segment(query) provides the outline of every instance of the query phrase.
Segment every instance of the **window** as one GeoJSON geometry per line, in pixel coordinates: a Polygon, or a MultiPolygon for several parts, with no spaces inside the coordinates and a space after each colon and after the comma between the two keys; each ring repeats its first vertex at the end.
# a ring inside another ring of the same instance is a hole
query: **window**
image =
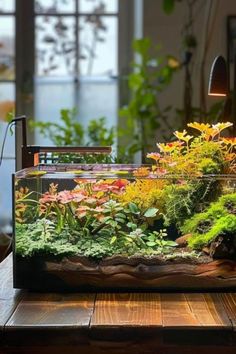
{"type": "MultiPolygon", "coordinates": [[[[78,119],[82,124],[87,125],[89,120],[105,116],[109,125],[113,126],[117,124],[117,108],[119,104],[119,76],[127,74],[129,62],[131,61],[131,43],[133,36],[133,0],[120,1],[115,0],[0,0],[0,147],[6,125],[5,118],[7,113],[16,107],[16,115],[24,114],[37,120],[52,121],[58,120],[60,109],[78,107],[78,119]]],[[[12,192],[11,175],[15,169],[15,137],[8,134],[2,166],[0,168],[0,231],[10,231],[11,217],[11,196],[12,192]]],[[[28,143],[44,145],[51,143],[37,134],[34,136],[28,131],[28,143]]],[[[20,159],[21,134],[18,128],[16,132],[17,169],[21,168],[20,159]]],[[[122,102],[124,102],[124,86],[122,81],[122,102]]]]}
{"type": "MultiPolygon", "coordinates": [[[[7,115],[14,110],[15,102],[15,22],[15,2],[11,0],[6,1],[0,0],[0,146],[2,146],[3,138],[7,124],[6,119],[7,115]]],[[[15,168],[14,136],[8,135],[6,142],[4,158],[0,170],[0,231],[10,232],[11,214],[12,203],[11,192],[12,188],[11,183],[11,175],[15,168]]]]}
{"type": "MultiPolygon", "coordinates": [[[[117,78],[118,72],[118,0],[69,0],[65,1],[43,0],[36,0],[35,5],[35,55],[35,120],[54,121],[58,120],[60,109],[77,107],[79,120],[85,127],[89,120],[103,116],[107,117],[107,123],[112,126],[116,125],[117,116],[118,96],[117,78]]],[[[50,142],[36,134],[36,143],[49,144],[50,142]]]]}

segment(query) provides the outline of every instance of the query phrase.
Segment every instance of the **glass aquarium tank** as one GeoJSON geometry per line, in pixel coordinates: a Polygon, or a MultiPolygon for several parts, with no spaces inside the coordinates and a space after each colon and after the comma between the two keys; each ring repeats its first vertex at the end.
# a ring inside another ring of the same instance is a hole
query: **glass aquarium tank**
{"type": "Polygon", "coordinates": [[[183,131],[173,133],[176,139],[169,143],[157,143],[158,151],[147,154],[150,165],[104,164],[43,164],[18,171],[13,177],[14,227],[14,286],[18,288],[26,288],[34,290],[101,290],[129,290],[226,289],[236,288],[236,174],[235,151],[236,139],[224,137],[224,129],[231,126],[231,123],[219,123],[215,125],[190,123],[191,132],[183,131]]]}

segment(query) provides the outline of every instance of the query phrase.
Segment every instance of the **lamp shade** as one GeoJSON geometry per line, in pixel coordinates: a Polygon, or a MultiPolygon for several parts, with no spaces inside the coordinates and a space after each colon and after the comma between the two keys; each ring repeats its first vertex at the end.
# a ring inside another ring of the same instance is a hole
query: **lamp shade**
{"type": "Polygon", "coordinates": [[[228,75],[227,69],[227,65],[225,59],[221,56],[217,56],[214,61],[212,65],[210,74],[208,91],[208,95],[217,96],[227,96],[229,92],[228,75]]]}

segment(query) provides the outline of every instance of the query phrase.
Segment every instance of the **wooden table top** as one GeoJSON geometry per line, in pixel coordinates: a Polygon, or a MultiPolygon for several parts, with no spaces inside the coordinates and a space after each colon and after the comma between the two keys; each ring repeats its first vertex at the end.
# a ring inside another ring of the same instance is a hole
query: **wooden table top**
{"type": "Polygon", "coordinates": [[[12,280],[12,258],[10,254],[0,265],[0,353],[46,353],[45,348],[51,349],[47,352],[60,354],[70,350],[70,354],[77,353],[78,347],[83,349],[79,353],[125,353],[132,350],[136,353],[154,353],[159,348],[164,348],[163,354],[173,353],[178,354],[193,353],[193,346],[203,353],[209,354],[209,347],[216,353],[236,353],[236,293],[86,293],[63,294],[59,293],[31,293],[26,291],[13,289],[12,280]]]}

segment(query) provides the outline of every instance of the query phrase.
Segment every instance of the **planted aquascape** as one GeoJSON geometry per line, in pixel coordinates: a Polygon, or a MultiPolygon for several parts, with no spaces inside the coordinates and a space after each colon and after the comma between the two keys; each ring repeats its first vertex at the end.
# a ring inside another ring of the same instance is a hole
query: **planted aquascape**
{"type": "MultiPolygon", "coordinates": [[[[236,212],[235,173],[236,169],[235,152],[236,138],[226,138],[223,131],[231,126],[231,123],[219,123],[214,125],[195,123],[189,123],[189,131],[174,132],[175,140],[169,143],[157,143],[158,152],[149,152],[147,157],[153,164],[140,166],[128,165],[104,165],[56,166],[52,168],[40,166],[36,169],[27,169],[19,172],[15,178],[15,257],[24,270],[31,259],[40,261],[45,260],[43,268],[45,273],[45,264],[51,276],[56,273],[62,282],[68,282],[71,287],[81,285],[97,287],[102,278],[105,287],[127,287],[127,280],[131,280],[130,287],[177,287],[171,283],[173,274],[207,277],[214,264],[213,276],[217,281],[212,285],[218,287],[218,280],[226,272],[225,267],[218,268],[226,260],[233,268],[233,277],[236,285],[235,263],[236,257],[236,212]],[[73,281],[64,274],[76,272],[78,279],[73,281]]],[[[25,284],[22,278],[20,284],[25,284]]],[[[190,287],[195,287],[192,282],[190,287]]]]}

